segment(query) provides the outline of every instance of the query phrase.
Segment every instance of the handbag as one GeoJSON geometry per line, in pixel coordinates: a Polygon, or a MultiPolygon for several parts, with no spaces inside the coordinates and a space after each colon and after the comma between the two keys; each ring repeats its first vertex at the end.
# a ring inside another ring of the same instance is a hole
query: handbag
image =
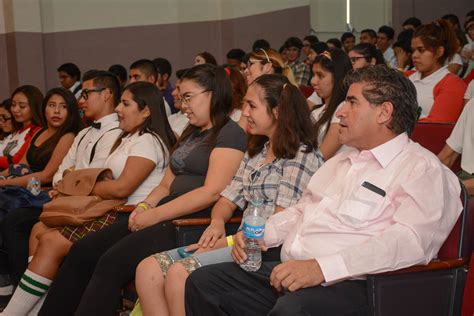
{"type": "Polygon", "coordinates": [[[102,216],[109,212],[113,207],[126,204],[127,199],[102,199],[101,197],[91,194],[96,183],[110,178],[111,170],[107,168],[89,168],[87,169],[82,169],[71,172],[65,175],[59,184],[57,189],[59,193],[57,197],[43,206],[43,210],[39,218],[41,222],[50,227],[55,227],[67,225],[76,226],[81,226],[102,216]]]}

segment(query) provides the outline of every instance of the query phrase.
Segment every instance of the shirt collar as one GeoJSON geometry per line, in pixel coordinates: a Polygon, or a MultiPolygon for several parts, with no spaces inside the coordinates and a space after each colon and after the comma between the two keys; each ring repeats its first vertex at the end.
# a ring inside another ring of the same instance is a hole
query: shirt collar
{"type": "Polygon", "coordinates": [[[74,92],[74,91],[81,83],[79,80],[75,82],[69,89],[70,92],[74,92]]]}
{"type": "Polygon", "coordinates": [[[408,143],[409,141],[408,135],[406,133],[402,133],[389,141],[370,150],[372,154],[382,167],[385,168],[402,150],[408,143]]]}
{"type": "Polygon", "coordinates": [[[411,76],[414,82],[420,82],[428,84],[430,83],[439,81],[442,78],[448,73],[449,73],[447,66],[444,66],[439,69],[425,78],[421,79],[421,72],[417,71],[411,76]]]}
{"type": "Polygon", "coordinates": [[[118,117],[116,113],[112,113],[112,114],[107,115],[103,117],[98,120],[97,120],[93,122],[101,123],[101,129],[102,129],[109,124],[114,122],[117,121],[118,121],[118,117]]]}

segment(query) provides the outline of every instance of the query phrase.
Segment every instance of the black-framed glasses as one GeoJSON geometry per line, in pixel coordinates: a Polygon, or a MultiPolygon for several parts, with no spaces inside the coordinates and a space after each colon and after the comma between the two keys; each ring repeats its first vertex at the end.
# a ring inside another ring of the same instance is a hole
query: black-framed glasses
{"type": "Polygon", "coordinates": [[[0,122],[3,123],[4,123],[12,119],[11,115],[10,117],[8,117],[4,115],[0,115],[0,122]]]}
{"type": "Polygon", "coordinates": [[[358,62],[356,61],[360,59],[364,59],[367,57],[363,56],[358,56],[354,57],[349,57],[349,58],[351,62],[352,63],[358,62]]]}
{"type": "Polygon", "coordinates": [[[202,91],[191,95],[186,93],[185,95],[179,96],[179,99],[182,104],[184,104],[188,105],[192,98],[198,95],[205,93],[205,92],[209,92],[209,90],[204,90],[202,91]]]}
{"type": "Polygon", "coordinates": [[[106,89],[107,88],[94,88],[92,89],[83,89],[81,93],[80,98],[84,98],[84,100],[88,100],[89,96],[89,93],[94,92],[100,92],[106,89]]]}

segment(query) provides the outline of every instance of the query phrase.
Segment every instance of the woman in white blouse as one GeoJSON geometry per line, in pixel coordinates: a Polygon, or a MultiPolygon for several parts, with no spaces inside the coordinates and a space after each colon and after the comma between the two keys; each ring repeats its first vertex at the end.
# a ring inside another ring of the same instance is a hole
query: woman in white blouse
{"type": "MultiPolygon", "coordinates": [[[[110,156],[106,160],[105,166],[111,169],[113,177],[97,183],[92,193],[106,199],[119,199],[128,198],[127,204],[135,204],[141,201],[160,183],[169,162],[169,153],[176,140],[167,120],[162,96],[155,85],[145,82],[137,82],[127,86],[116,109],[119,119],[119,127],[124,131],[112,148],[110,156]]],[[[35,224],[30,239],[30,255],[34,256],[20,282],[20,286],[16,290],[9,304],[2,315],[27,315],[33,308],[38,310],[41,304],[35,305],[47,290],[58,270],[59,266],[69,251],[74,242],[115,222],[120,215],[115,212],[110,212],[102,217],[79,227],[64,226],[53,230],[41,223],[35,224]]]]}

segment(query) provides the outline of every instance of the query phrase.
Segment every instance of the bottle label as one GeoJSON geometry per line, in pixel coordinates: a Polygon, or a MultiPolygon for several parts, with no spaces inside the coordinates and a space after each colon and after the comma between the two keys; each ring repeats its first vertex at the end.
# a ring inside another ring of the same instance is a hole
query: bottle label
{"type": "Polygon", "coordinates": [[[264,235],[265,225],[255,226],[247,225],[249,224],[245,223],[243,225],[243,232],[245,237],[250,238],[257,238],[255,239],[262,238],[264,235]]]}

